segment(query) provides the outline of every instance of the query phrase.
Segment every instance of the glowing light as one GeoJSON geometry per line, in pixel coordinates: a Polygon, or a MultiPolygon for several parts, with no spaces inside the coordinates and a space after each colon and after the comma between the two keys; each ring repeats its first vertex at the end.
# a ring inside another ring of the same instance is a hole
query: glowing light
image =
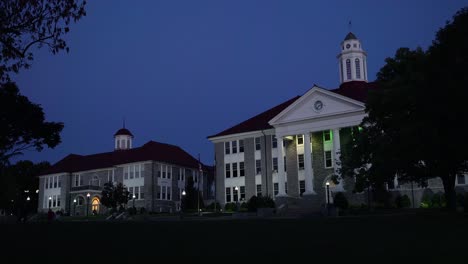
{"type": "Polygon", "coordinates": [[[78,201],[75,199],[72,201],[75,203],[78,201]]]}
{"type": "Polygon", "coordinates": [[[30,197],[28,196],[26,200],[29,201],[30,201],[30,197]]]}
{"type": "Polygon", "coordinates": [[[90,193],[87,193],[86,197],[87,195],[88,199],[90,197],[90,193]]]}
{"type": "Polygon", "coordinates": [[[328,186],[331,184],[327,181],[326,184],[328,186]]]}
{"type": "Polygon", "coordinates": [[[186,194],[185,190],[183,190],[182,193],[183,196],[187,195],[186,194]]]}

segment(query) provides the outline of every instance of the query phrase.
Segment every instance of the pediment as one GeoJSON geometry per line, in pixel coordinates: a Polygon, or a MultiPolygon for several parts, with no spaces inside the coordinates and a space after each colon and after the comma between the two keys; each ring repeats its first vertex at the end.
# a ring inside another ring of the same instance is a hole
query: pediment
{"type": "Polygon", "coordinates": [[[276,125],[293,122],[329,117],[339,116],[360,111],[364,111],[365,107],[364,103],[319,87],[315,86],[272,119],[269,122],[270,125],[276,125]]]}

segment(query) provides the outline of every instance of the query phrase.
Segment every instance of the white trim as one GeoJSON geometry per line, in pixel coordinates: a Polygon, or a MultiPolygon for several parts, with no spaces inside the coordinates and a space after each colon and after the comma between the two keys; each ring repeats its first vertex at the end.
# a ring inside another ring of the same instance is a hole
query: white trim
{"type": "MultiPolygon", "coordinates": [[[[253,137],[258,137],[263,136],[262,131],[267,135],[273,135],[275,134],[275,130],[271,128],[269,129],[263,130],[259,130],[247,132],[231,134],[222,136],[214,137],[209,137],[208,139],[214,143],[218,143],[228,141],[230,141],[242,139],[253,137]]],[[[244,150],[245,148],[245,141],[244,143],[244,150]]],[[[224,145],[223,148],[224,150],[224,145]]]]}

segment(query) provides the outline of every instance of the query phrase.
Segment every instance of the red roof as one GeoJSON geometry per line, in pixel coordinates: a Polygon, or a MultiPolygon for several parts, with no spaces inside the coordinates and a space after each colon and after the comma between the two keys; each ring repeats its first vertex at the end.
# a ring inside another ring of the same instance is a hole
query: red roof
{"type": "Polygon", "coordinates": [[[81,155],[71,154],[67,156],[42,173],[40,174],[42,175],[66,172],[74,172],[98,169],[111,167],[117,165],[135,162],[145,161],[149,160],[163,162],[190,168],[199,168],[197,160],[178,146],[152,141],[150,141],[140,147],[126,150],[118,150],[111,152],[88,155],[85,156],[81,155]]]}
{"type": "Polygon", "coordinates": [[[273,128],[268,122],[286,108],[299,98],[301,96],[297,96],[293,98],[264,112],[251,118],[232,127],[214,135],[207,137],[209,138],[227,135],[247,132],[268,129],[273,128]]]}
{"type": "Polygon", "coordinates": [[[114,137],[118,135],[128,135],[132,137],[133,137],[133,135],[129,130],[125,128],[122,128],[118,130],[114,135],[114,137]]]}
{"type": "Polygon", "coordinates": [[[362,81],[349,81],[351,82],[346,82],[341,84],[339,88],[330,91],[350,98],[356,100],[366,103],[368,92],[371,89],[375,89],[377,86],[375,82],[370,82],[370,83],[362,81]]]}
{"type": "MultiPolygon", "coordinates": [[[[273,128],[268,122],[294,102],[301,96],[297,96],[262,113],[251,118],[232,127],[214,135],[207,137],[209,138],[247,132],[255,131],[273,128]]],[[[365,103],[369,89],[375,88],[377,84],[360,81],[352,81],[341,84],[339,88],[328,91],[330,91],[365,103]]]]}

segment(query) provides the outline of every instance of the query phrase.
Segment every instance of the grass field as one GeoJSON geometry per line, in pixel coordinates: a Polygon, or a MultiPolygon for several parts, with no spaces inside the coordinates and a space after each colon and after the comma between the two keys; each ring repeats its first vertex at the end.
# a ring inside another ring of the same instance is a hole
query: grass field
{"type": "Polygon", "coordinates": [[[354,263],[362,260],[385,261],[399,261],[417,258],[419,263],[424,261],[445,263],[449,260],[461,260],[456,263],[468,263],[466,253],[468,249],[468,216],[432,212],[381,216],[340,217],[336,218],[219,220],[212,219],[203,221],[190,219],[170,221],[132,222],[77,222],[6,224],[0,225],[3,243],[1,254],[9,259],[46,258],[71,260],[105,258],[109,261],[132,262],[136,259],[158,259],[162,257],[176,257],[191,256],[196,258],[211,259],[221,257],[226,260],[248,256],[260,256],[266,259],[297,258],[314,260],[323,259],[335,260],[346,259],[354,263]]]}

